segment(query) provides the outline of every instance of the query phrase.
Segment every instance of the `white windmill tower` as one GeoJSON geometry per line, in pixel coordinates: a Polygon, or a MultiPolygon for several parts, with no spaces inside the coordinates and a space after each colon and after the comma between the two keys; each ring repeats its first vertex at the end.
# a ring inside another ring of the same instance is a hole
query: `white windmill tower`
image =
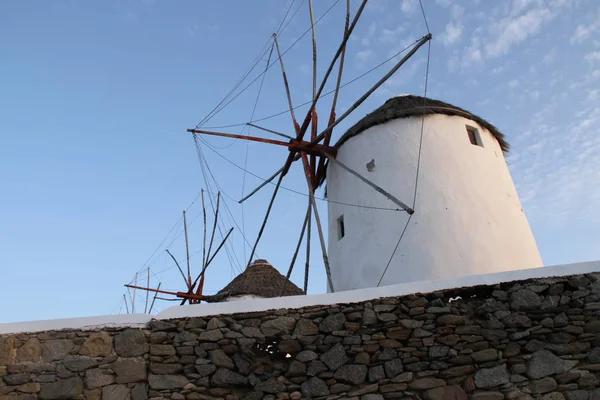
{"type": "Polygon", "coordinates": [[[333,285],[337,291],[408,282],[450,278],[460,276],[541,267],[542,261],[533,235],[521,205],[504,156],[509,147],[502,133],[491,124],[469,112],[447,103],[415,96],[399,96],[389,100],[382,106],[362,119],[345,133],[336,144],[338,162],[330,162],[327,171],[327,187],[329,223],[328,251],[333,285]],[[388,211],[394,204],[400,212],[388,211]],[[358,205],[362,207],[347,207],[344,203],[358,205]]]}

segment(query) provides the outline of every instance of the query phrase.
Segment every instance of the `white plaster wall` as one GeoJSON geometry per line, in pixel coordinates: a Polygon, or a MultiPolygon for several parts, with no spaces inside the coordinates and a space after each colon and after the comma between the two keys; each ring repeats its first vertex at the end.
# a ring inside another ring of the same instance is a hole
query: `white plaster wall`
{"type": "MultiPolygon", "coordinates": [[[[462,276],[541,267],[542,262],[536,243],[523,210],[500,146],[491,133],[474,122],[458,116],[433,115],[425,117],[419,179],[414,215],[380,285],[453,278],[462,276]],[[478,128],[484,147],[471,145],[466,130],[466,125],[478,128]]],[[[335,291],[373,287],[377,286],[408,218],[408,213],[355,207],[334,203],[340,202],[363,206],[397,208],[395,204],[340,167],[330,162],[327,174],[329,232],[328,252],[335,291]],[[344,215],[345,237],[338,241],[338,217],[344,215]]],[[[373,127],[350,139],[339,148],[338,160],[360,173],[412,207],[413,202],[421,125],[421,116],[392,121],[373,127]],[[375,159],[375,169],[369,173],[365,165],[375,159]]]]}
{"type": "Polygon", "coordinates": [[[236,301],[245,300],[259,299],[264,298],[264,297],[256,295],[251,295],[250,294],[246,295],[234,296],[229,297],[224,300],[226,302],[236,301]]]}

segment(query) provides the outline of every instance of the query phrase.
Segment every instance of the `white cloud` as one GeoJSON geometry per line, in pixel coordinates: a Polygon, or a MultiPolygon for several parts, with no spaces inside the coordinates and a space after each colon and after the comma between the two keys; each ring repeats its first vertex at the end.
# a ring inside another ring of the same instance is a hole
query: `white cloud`
{"type": "Polygon", "coordinates": [[[449,22],[446,26],[444,33],[442,33],[441,38],[442,41],[446,46],[450,46],[454,44],[459,41],[461,36],[463,32],[463,25],[459,22],[449,22]]]}
{"type": "Polygon", "coordinates": [[[586,54],[584,58],[589,62],[592,63],[600,61],[600,51],[595,51],[597,52],[593,52],[586,54]]]}
{"type": "Polygon", "coordinates": [[[406,27],[402,25],[398,25],[395,29],[388,29],[384,28],[381,32],[380,38],[381,42],[394,43],[401,39],[403,36],[402,34],[406,31],[406,27]]]}
{"type": "Polygon", "coordinates": [[[357,58],[359,62],[365,62],[369,60],[373,55],[373,53],[371,50],[367,49],[366,49],[356,53],[356,58],[357,58]]]}
{"type": "Polygon", "coordinates": [[[595,100],[599,99],[600,96],[599,95],[600,91],[597,89],[593,89],[595,90],[590,90],[588,91],[588,95],[586,100],[589,101],[595,100]]]}
{"type": "Polygon", "coordinates": [[[594,20],[588,24],[579,24],[572,35],[570,40],[571,44],[577,43],[581,43],[593,35],[595,32],[600,31],[600,8],[595,16],[594,20]]]}
{"type": "Polygon", "coordinates": [[[542,61],[543,64],[550,64],[554,62],[556,58],[557,52],[556,48],[553,48],[550,52],[545,55],[542,61]]]}
{"type": "Polygon", "coordinates": [[[490,27],[490,32],[495,39],[486,43],[485,48],[486,56],[495,57],[508,53],[512,45],[517,44],[540,31],[542,25],[553,18],[554,14],[545,8],[536,8],[516,17],[507,17],[490,27]]]}
{"type": "Polygon", "coordinates": [[[417,0],[402,0],[401,7],[402,12],[406,13],[407,14],[412,14],[416,9],[417,4],[416,3],[417,0]]]}
{"type": "Polygon", "coordinates": [[[517,88],[519,85],[519,81],[516,79],[514,79],[508,82],[508,86],[513,89],[517,88]]]}

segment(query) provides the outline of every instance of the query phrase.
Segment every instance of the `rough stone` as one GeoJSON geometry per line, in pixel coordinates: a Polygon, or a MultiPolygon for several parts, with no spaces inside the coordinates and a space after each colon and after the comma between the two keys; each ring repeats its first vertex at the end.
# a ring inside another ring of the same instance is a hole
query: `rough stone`
{"type": "Polygon", "coordinates": [[[111,385],[114,381],[114,377],[103,370],[99,369],[91,369],[86,371],[85,376],[85,385],[87,389],[95,389],[100,388],[104,386],[111,385]]]}
{"type": "Polygon", "coordinates": [[[498,356],[498,354],[497,350],[493,349],[484,349],[470,354],[471,358],[477,363],[482,363],[496,360],[498,356]]]}
{"type": "Polygon", "coordinates": [[[42,361],[47,363],[53,361],[60,360],[69,355],[73,347],[73,343],[71,340],[63,339],[57,339],[55,340],[49,340],[43,343],[41,347],[42,361]]]}
{"type": "Polygon", "coordinates": [[[307,375],[310,376],[315,376],[320,374],[320,373],[328,370],[327,366],[321,361],[317,360],[313,360],[308,366],[307,371],[307,375]]]}
{"type": "Polygon", "coordinates": [[[589,352],[588,351],[587,358],[590,363],[596,364],[600,364],[600,347],[596,347],[589,352]]]}
{"type": "Polygon", "coordinates": [[[218,387],[223,387],[244,386],[248,384],[248,378],[237,373],[224,368],[219,368],[212,377],[211,382],[212,385],[218,387]]]}
{"type": "Polygon", "coordinates": [[[34,337],[27,340],[21,347],[17,349],[15,360],[15,363],[39,362],[41,359],[41,347],[39,339],[34,337]]]}
{"type": "Polygon", "coordinates": [[[364,383],[367,375],[368,369],[365,365],[350,364],[341,366],[334,374],[334,379],[346,383],[350,384],[357,385],[364,383]]]}
{"type": "Polygon", "coordinates": [[[326,333],[331,333],[335,331],[339,331],[344,329],[344,324],[346,321],[346,316],[342,313],[335,313],[326,317],[319,325],[319,331],[326,333]]]}
{"type": "Polygon", "coordinates": [[[468,400],[467,396],[464,390],[459,386],[447,386],[443,387],[440,387],[428,390],[425,394],[425,400],[468,400]]]}
{"type": "Polygon", "coordinates": [[[502,364],[495,367],[489,368],[482,368],[476,372],[474,378],[475,384],[477,388],[485,389],[489,389],[505,384],[509,382],[509,376],[506,369],[506,365],[502,364]]]}
{"type": "Polygon", "coordinates": [[[537,394],[542,394],[547,393],[553,391],[557,388],[557,384],[555,380],[549,377],[546,377],[541,379],[532,381],[529,383],[529,387],[532,393],[537,394]]]}
{"type": "Polygon", "coordinates": [[[441,325],[450,325],[454,326],[465,325],[466,321],[466,317],[461,315],[458,315],[448,314],[446,315],[442,315],[438,317],[437,318],[436,322],[441,325]]]}
{"type": "Polygon", "coordinates": [[[98,365],[98,361],[92,358],[84,356],[77,356],[69,355],[63,360],[63,364],[65,368],[66,368],[70,371],[77,372],[81,372],[94,367],[98,365]]]}
{"type": "MultiPolygon", "coordinates": [[[[505,398],[503,393],[499,392],[476,392],[478,393],[474,393],[471,397],[472,400],[502,400],[505,398]]],[[[525,400],[525,398],[522,399],[525,400]]]]}
{"type": "Polygon", "coordinates": [[[143,331],[138,329],[126,329],[114,338],[114,346],[117,354],[122,357],[134,357],[143,355],[149,351],[149,346],[143,331]]]}
{"type": "Polygon", "coordinates": [[[301,385],[301,390],[303,397],[308,398],[312,398],[322,396],[326,396],[330,394],[329,389],[326,383],[322,380],[316,377],[312,377],[301,385]]]}
{"type": "Polygon", "coordinates": [[[344,347],[339,342],[329,350],[322,355],[321,354],[320,360],[325,363],[330,370],[334,371],[344,364],[348,363],[349,359],[346,354],[344,347]]]}
{"type": "Polygon", "coordinates": [[[85,341],[80,348],[79,353],[81,355],[92,357],[105,357],[110,355],[112,351],[113,346],[113,342],[112,338],[106,331],[101,331],[92,333],[85,341]]]}
{"type": "Polygon", "coordinates": [[[384,367],[386,375],[389,378],[393,378],[400,374],[400,373],[404,372],[404,367],[401,359],[396,359],[388,361],[384,362],[384,367]]]}
{"type": "Polygon", "coordinates": [[[527,363],[527,375],[533,379],[539,379],[547,376],[564,373],[565,369],[563,360],[553,354],[547,350],[539,350],[533,354],[531,358],[527,363]]]}
{"type": "Polygon", "coordinates": [[[139,383],[135,385],[131,391],[131,400],[147,400],[148,398],[148,385],[145,383],[139,383]]]}
{"type": "Polygon", "coordinates": [[[304,363],[307,362],[314,360],[318,358],[318,354],[311,350],[305,350],[297,354],[296,359],[297,360],[304,363]]]}
{"type": "Polygon", "coordinates": [[[205,377],[211,375],[212,373],[216,371],[217,367],[215,365],[211,364],[205,364],[203,365],[195,365],[195,368],[200,377],[205,377]]]}
{"type": "Polygon", "coordinates": [[[409,388],[416,390],[426,390],[441,387],[446,385],[446,381],[441,379],[433,378],[422,378],[424,379],[419,379],[413,382],[409,383],[409,388]]]}
{"type": "Polygon", "coordinates": [[[145,381],[147,377],[146,367],[146,363],[142,360],[132,359],[121,359],[112,364],[111,367],[117,376],[116,381],[118,383],[131,383],[145,381]]]}
{"type": "Polygon", "coordinates": [[[296,322],[295,318],[286,316],[281,316],[271,320],[261,323],[261,329],[264,335],[269,336],[275,336],[285,334],[290,334],[294,329],[296,322]]]}
{"type": "Polygon", "coordinates": [[[377,365],[369,368],[368,373],[368,378],[369,382],[373,383],[385,379],[385,373],[383,365],[377,365]]]}
{"type": "Polygon", "coordinates": [[[530,289],[524,288],[511,293],[509,302],[510,306],[513,310],[532,310],[537,308],[541,306],[542,300],[540,296],[530,289]]]}
{"type": "Polygon", "coordinates": [[[369,326],[368,325],[376,324],[378,321],[377,315],[372,309],[366,308],[364,309],[362,318],[363,320],[363,325],[369,326]]]}
{"type": "Polygon", "coordinates": [[[7,384],[12,386],[21,385],[28,382],[32,376],[28,373],[26,373],[22,372],[24,373],[17,373],[6,376],[4,379],[7,384]]]}
{"type": "Polygon", "coordinates": [[[226,355],[224,351],[220,349],[215,349],[210,352],[210,359],[212,363],[218,367],[232,369],[234,368],[234,362],[230,357],[226,355]]]}
{"type": "Polygon", "coordinates": [[[60,380],[56,382],[46,383],[42,384],[41,389],[39,394],[39,398],[44,400],[65,399],[72,399],[82,395],[84,386],[81,377],[73,377],[66,379],[60,380]]]}
{"type": "Polygon", "coordinates": [[[254,390],[262,392],[275,394],[285,392],[285,385],[281,382],[274,378],[272,378],[265,381],[261,382],[257,384],[254,388],[254,390]]]}
{"type": "Polygon", "coordinates": [[[174,346],[173,345],[165,344],[153,344],[151,345],[150,346],[150,353],[151,355],[160,356],[172,356],[176,355],[176,351],[174,346]]]}
{"type": "Polygon", "coordinates": [[[180,375],[161,375],[149,374],[148,378],[148,382],[151,389],[158,390],[164,390],[181,389],[188,383],[188,379],[184,376],[180,375]]]}
{"type": "Polygon", "coordinates": [[[102,388],[102,400],[126,400],[130,399],[130,389],[125,385],[109,385],[111,386],[106,386],[102,388]]]}
{"type": "Polygon", "coordinates": [[[318,334],[319,329],[311,320],[307,319],[299,319],[296,325],[294,332],[294,336],[310,336],[318,334]]]}
{"type": "Polygon", "coordinates": [[[13,364],[16,354],[15,342],[14,337],[4,337],[0,336],[0,365],[4,366],[13,364]]]}

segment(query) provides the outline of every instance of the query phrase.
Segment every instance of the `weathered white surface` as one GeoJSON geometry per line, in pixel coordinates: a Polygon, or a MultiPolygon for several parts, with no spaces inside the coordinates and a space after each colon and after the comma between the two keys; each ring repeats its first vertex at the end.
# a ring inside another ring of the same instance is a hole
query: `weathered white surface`
{"type": "Polygon", "coordinates": [[[375,288],[371,288],[317,295],[299,296],[293,296],[282,298],[261,299],[233,302],[179,306],[168,308],[157,315],[156,319],[165,319],[206,316],[261,311],[283,308],[298,308],[307,306],[337,304],[352,303],[366,301],[378,298],[400,296],[418,293],[428,293],[441,290],[482,285],[492,285],[504,282],[508,282],[538,278],[558,277],[596,272],[600,272],[600,261],[589,262],[523,270],[502,272],[490,274],[465,276],[451,279],[405,283],[375,288]]]}
{"type": "Polygon", "coordinates": [[[259,299],[264,298],[264,297],[256,295],[241,295],[239,296],[232,296],[225,299],[224,301],[228,302],[235,301],[246,300],[259,299]]]}
{"type": "MultiPolygon", "coordinates": [[[[468,119],[456,116],[432,115],[425,117],[418,189],[414,214],[387,271],[383,273],[409,217],[405,212],[385,211],[344,205],[335,202],[374,207],[395,208],[399,207],[354,176],[333,163],[328,164],[327,179],[329,230],[328,254],[335,291],[377,287],[382,274],[381,286],[386,285],[539,267],[543,265],[536,243],[523,210],[499,144],[490,132],[468,119]],[[478,129],[484,147],[471,145],[466,130],[467,125],[478,129]],[[344,216],[345,236],[338,240],[338,217],[344,216]]],[[[421,125],[421,116],[394,120],[373,127],[350,139],[340,147],[337,159],[383,188],[408,205],[413,204],[421,125]],[[366,165],[373,160],[376,168],[369,172],[366,165]]]]}
{"type": "MultiPolygon", "coordinates": [[[[388,286],[317,295],[299,296],[292,296],[283,298],[257,299],[209,304],[203,304],[171,307],[158,314],[155,319],[166,319],[192,317],[260,311],[283,308],[298,308],[307,306],[352,303],[371,300],[376,298],[400,296],[418,293],[428,293],[441,290],[482,285],[493,285],[498,283],[540,278],[547,278],[600,272],[600,261],[589,262],[515,271],[502,272],[491,274],[467,276],[443,280],[406,283],[388,286]]],[[[0,324],[0,334],[69,329],[93,330],[107,327],[144,327],[152,319],[152,315],[146,314],[117,315],[11,323],[0,324]]]]}
{"type": "Polygon", "coordinates": [[[148,314],[126,314],[122,315],[110,315],[104,316],[61,319],[8,323],[0,324],[0,334],[28,332],[36,332],[54,330],[70,329],[91,330],[100,329],[106,327],[144,327],[152,319],[152,315],[148,314]]]}

